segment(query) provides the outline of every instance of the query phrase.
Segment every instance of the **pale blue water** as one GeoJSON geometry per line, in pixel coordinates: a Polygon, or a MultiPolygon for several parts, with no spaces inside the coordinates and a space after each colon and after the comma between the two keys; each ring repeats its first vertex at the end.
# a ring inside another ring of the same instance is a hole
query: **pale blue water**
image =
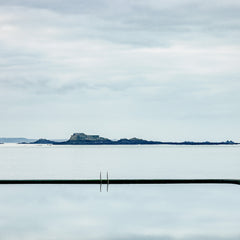
{"type": "MultiPolygon", "coordinates": [[[[48,239],[46,240],[107,239],[128,240],[132,239],[169,240],[240,240],[240,186],[234,185],[134,185],[111,185],[108,193],[103,185],[103,191],[99,193],[99,186],[75,185],[51,185],[45,186],[17,185],[0,185],[0,239],[7,240],[23,239],[29,240],[48,239]]],[[[80,146],[38,146],[0,145],[0,178],[98,178],[100,169],[103,173],[108,170],[111,178],[239,178],[240,162],[240,146],[80,146]]]]}
{"type": "Polygon", "coordinates": [[[108,170],[111,178],[239,178],[240,166],[240,146],[172,146],[154,145],[143,146],[139,145],[131,146],[63,146],[13,145],[5,145],[0,145],[0,178],[98,178],[100,170],[105,174],[108,170]]]}

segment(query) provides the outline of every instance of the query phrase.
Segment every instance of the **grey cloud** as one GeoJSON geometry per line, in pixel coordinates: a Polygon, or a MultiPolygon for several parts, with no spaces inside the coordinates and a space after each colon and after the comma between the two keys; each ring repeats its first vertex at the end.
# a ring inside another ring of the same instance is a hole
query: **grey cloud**
{"type": "Polygon", "coordinates": [[[62,94],[74,91],[75,90],[93,89],[97,87],[88,85],[87,83],[83,82],[71,83],[63,84],[60,86],[53,86],[49,83],[51,83],[51,79],[47,79],[43,77],[44,78],[38,79],[34,79],[34,81],[30,79],[22,79],[20,78],[9,80],[10,79],[2,80],[1,79],[0,86],[9,88],[17,90],[23,90],[33,92],[37,94],[45,95],[46,94],[62,94]]]}
{"type": "MultiPolygon", "coordinates": [[[[231,124],[239,119],[238,103],[239,99],[239,63],[240,54],[239,49],[240,17],[238,13],[240,8],[239,1],[207,1],[177,0],[165,1],[145,0],[133,1],[129,0],[113,1],[108,0],[82,1],[76,1],[42,0],[38,1],[24,0],[12,0],[6,1],[0,0],[0,96],[5,100],[1,102],[1,112],[6,124],[9,111],[24,115],[21,108],[30,110],[34,102],[46,102],[51,99],[56,105],[56,117],[58,109],[69,112],[73,104],[75,109],[80,104],[85,116],[91,116],[92,112],[98,112],[100,102],[104,110],[99,114],[104,114],[107,119],[115,120],[113,116],[124,116],[128,114],[132,128],[140,120],[148,119],[150,124],[155,123],[154,132],[158,135],[156,130],[162,123],[166,124],[171,119],[175,119],[177,125],[179,121],[196,120],[195,127],[199,124],[198,119],[219,121],[228,118],[228,124],[224,127],[237,135],[231,124]],[[132,107],[131,113],[125,109],[127,105],[132,107]],[[24,102],[18,101],[23,98],[28,99],[24,102]],[[92,105],[88,106],[90,100],[92,105]]],[[[49,106],[42,106],[42,112],[49,109],[49,106]]],[[[66,118],[66,129],[71,123],[66,118]]]]}
{"type": "Polygon", "coordinates": [[[195,32],[196,36],[195,41],[201,41],[202,38],[216,37],[220,35],[223,39],[229,39],[237,41],[236,37],[239,36],[238,30],[240,26],[240,16],[239,18],[240,5],[235,1],[231,1],[227,4],[221,1],[217,5],[215,1],[206,2],[192,1],[184,1],[180,4],[167,4],[162,1],[156,1],[151,4],[147,4],[142,1],[119,1],[115,2],[107,0],[105,1],[72,1],[67,2],[63,1],[39,1],[35,2],[29,1],[7,1],[1,2],[2,5],[9,6],[23,6],[29,8],[36,8],[45,9],[63,14],[66,14],[73,17],[74,21],[73,25],[68,27],[76,30],[75,37],[83,37],[98,38],[117,43],[128,44],[135,46],[168,46],[178,40],[190,41],[191,34],[195,32]],[[84,27],[88,30],[81,33],[81,27],[84,27]],[[227,35],[228,32],[233,32],[233,36],[227,35]],[[79,21],[79,16],[81,16],[83,21],[79,21]]]}

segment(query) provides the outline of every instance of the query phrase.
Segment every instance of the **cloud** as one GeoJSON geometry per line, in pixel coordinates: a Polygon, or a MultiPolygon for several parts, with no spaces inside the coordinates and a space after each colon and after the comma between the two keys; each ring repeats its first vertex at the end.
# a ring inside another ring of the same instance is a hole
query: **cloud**
{"type": "Polygon", "coordinates": [[[13,1],[0,1],[0,65],[1,69],[0,82],[0,95],[10,107],[17,108],[13,103],[23,98],[33,102],[41,98],[43,102],[52,99],[60,104],[63,99],[73,97],[74,101],[89,104],[88,101],[109,102],[116,103],[121,110],[126,103],[135,105],[135,109],[139,109],[139,103],[147,113],[151,109],[156,122],[162,118],[167,118],[172,115],[173,110],[177,114],[176,119],[182,119],[182,115],[193,118],[198,115],[212,118],[212,115],[226,117],[230,114],[237,120],[236,102],[240,100],[237,93],[239,89],[239,68],[238,64],[240,56],[239,39],[239,28],[240,18],[238,13],[240,5],[237,1],[187,1],[128,1],[124,0],[118,1],[62,1],[13,1]],[[164,107],[155,112],[157,104],[164,107]],[[183,114],[179,113],[179,104],[181,104],[183,114]],[[228,110],[220,110],[219,105],[228,110]],[[196,105],[200,111],[196,114],[196,105]],[[208,110],[209,102],[212,107],[208,110]]]}

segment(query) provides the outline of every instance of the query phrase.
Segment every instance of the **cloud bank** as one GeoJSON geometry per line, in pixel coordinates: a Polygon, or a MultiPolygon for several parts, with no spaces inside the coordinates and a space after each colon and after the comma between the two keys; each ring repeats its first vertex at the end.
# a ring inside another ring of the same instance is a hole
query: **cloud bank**
{"type": "Polygon", "coordinates": [[[162,1],[111,1],[107,0],[101,1],[94,0],[90,1],[38,1],[0,1],[0,91],[1,134],[5,136],[19,135],[33,137],[42,134],[46,137],[65,137],[74,131],[84,131],[103,134],[108,137],[134,136],[167,140],[224,140],[228,138],[238,141],[239,102],[240,98],[238,93],[240,89],[239,69],[240,48],[239,44],[240,30],[240,3],[236,1],[162,1]]]}

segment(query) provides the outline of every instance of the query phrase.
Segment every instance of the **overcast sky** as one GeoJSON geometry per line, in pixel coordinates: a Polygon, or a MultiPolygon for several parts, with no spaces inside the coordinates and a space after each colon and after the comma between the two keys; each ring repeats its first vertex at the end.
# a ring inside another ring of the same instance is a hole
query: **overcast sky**
{"type": "Polygon", "coordinates": [[[66,0],[0,0],[0,137],[67,138],[74,132],[82,132],[101,135],[109,138],[136,137],[159,140],[229,140],[240,141],[240,66],[240,1],[236,0],[166,0],[66,0]]]}

